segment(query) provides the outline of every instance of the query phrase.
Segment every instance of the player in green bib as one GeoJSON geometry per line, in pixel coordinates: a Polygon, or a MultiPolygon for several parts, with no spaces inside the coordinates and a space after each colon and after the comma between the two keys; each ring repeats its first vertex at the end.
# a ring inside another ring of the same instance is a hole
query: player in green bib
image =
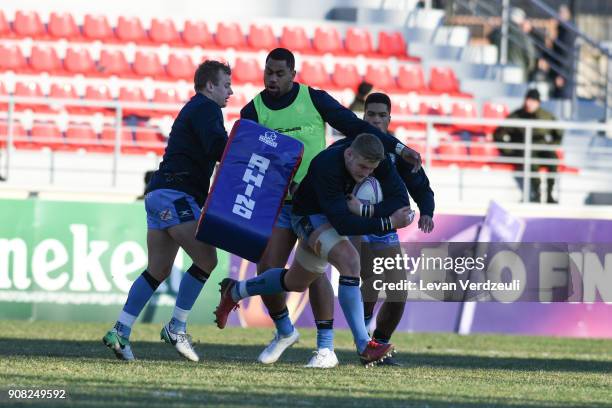
{"type": "MultiPolygon", "coordinates": [[[[391,136],[357,117],[354,113],[342,105],[325,91],[312,88],[294,81],[296,73],[294,56],[288,49],[276,48],[267,55],[264,73],[264,89],[240,111],[240,119],[248,119],[297,139],[304,143],[304,155],[300,166],[294,177],[292,186],[296,186],[305,175],[312,158],[326,147],[325,132],[326,123],[348,137],[353,138],[362,133],[371,133],[380,138],[387,152],[394,153],[413,165],[417,172],[421,165],[420,155],[391,136]]],[[[274,364],[286,349],[298,341],[299,334],[290,320],[284,296],[280,295],[261,296],[276,327],[276,335],[257,359],[264,364],[274,364]]],[[[291,211],[291,195],[289,194],[280,213],[267,247],[257,267],[258,275],[271,268],[282,268],[286,266],[290,254],[297,240],[290,221],[291,211]]],[[[333,337],[333,290],[327,279],[324,284],[319,283],[310,298],[312,308],[321,319],[316,321],[319,335],[333,337]]],[[[307,366],[315,367],[321,356],[314,355],[307,366]]]]}

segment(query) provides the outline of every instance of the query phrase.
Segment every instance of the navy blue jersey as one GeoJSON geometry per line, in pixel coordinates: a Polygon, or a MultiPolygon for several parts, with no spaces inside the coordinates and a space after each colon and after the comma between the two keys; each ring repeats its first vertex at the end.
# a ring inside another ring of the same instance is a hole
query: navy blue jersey
{"type": "Polygon", "coordinates": [[[373,176],[378,179],[382,189],[384,200],[376,205],[372,219],[351,214],[345,199],[353,190],[356,183],[346,168],[344,158],[344,152],[349,144],[327,148],[321,152],[312,160],[306,175],[300,184],[293,199],[293,214],[301,215],[324,214],[340,235],[357,235],[378,234],[386,231],[380,217],[387,217],[397,210],[409,204],[407,193],[403,183],[390,159],[383,160],[375,170],[373,176]]]}
{"type": "MultiPolygon", "coordinates": [[[[395,166],[399,175],[407,188],[409,195],[413,198],[417,205],[421,214],[428,215],[432,218],[435,207],[434,194],[430,186],[429,180],[422,167],[418,172],[412,173],[414,166],[392,153],[387,153],[388,157],[395,166]]],[[[329,147],[344,146],[349,146],[351,141],[344,139],[340,139],[329,147]]]]}
{"type": "Polygon", "coordinates": [[[147,192],[159,189],[172,189],[184,192],[194,197],[198,205],[202,206],[206,200],[215,163],[220,160],[228,138],[224,125],[223,116],[219,105],[201,93],[197,93],[181,110],[173,124],[166,149],[158,170],[154,174],[147,188],[147,192]]]}
{"type": "MultiPolygon", "coordinates": [[[[392,136],[381,131],[375,127],[357,117],[353,112],[342,105],[325,91],[321,90],[317,90],[310,87],[308,89],[312,102],[324,121],[349,138],[353,138],[362,133],[370,133],[379,137],[382,142],[387,152],[395,152],[397,144],[401,144],[399,140],[392,136]]],[[[271,110],[278,110],[283,109],[292,104],[295,100],[299,92],[299,84],[294,82],[292,90],[286,94],[278,98],[270,96],[268,92],[264,89],[261,93],[263,103],[271,110]]],[[[258,115],[252,100],[240,111],[240,117],[258,122],[258,115]]]]}

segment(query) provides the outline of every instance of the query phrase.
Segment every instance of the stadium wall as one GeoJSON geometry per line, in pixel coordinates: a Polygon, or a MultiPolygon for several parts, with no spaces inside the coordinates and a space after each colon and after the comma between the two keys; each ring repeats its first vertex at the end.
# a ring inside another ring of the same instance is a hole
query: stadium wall
{"type": "MultiPolygon", "coordinates": [[[[23,200],[1,199],[0,204],[0,319],[95,321],[112,321],[120,310],[132,282],[146,266],[146,225],[142,203],[101,203],[28,199],[23,200]]],[[[524,303],[516,304],[479,303],[473,312],[469,333],[494,333],[612,338],[612,291],[604,285],[597,290],[610,303],[574,304],[561,303],[547,304],[524,303]]],[[[516,217],[523,224],[521,242],[612,243],[612,219],[582,218],[575,215],[563,217],[516,217]]],[[[401,331],[456,332],[464,309],[461,303],[410,302],[399,327],[401,331]]],[[[436,227],[432,234],[424,235],[415,228],[401,230],[400,239],[405,242],[442,242],[447,241],[474,242],[485,218],[483,214],[455,214],[440,212],[436,215],[436,227]]],[[[193,323],[212,323],[212,312],[218,297],[216,283],[228,275],[243,278],[255,275],[255,265],[219,250],[219,264],[201,295],[190,318],[193,323]]],[[[188,257],[180,251],[171,278],[158,289],[151,306],[146,309],[140,319],[151,322],[162,322],[170,316],[182,272],[190,265],[188,257]]],[[[230,323],[235,325],[265,327],[272,325],[260,299],[256,297],[243,305],[239,312],[231,315],[230,323]]],[[[314,322],[306,294],[290,293],[287,302],[293,318],[299,326],[313,327],[314,322]]],[[[612,253],[599,273],[603,282],[612,278],[612,253]]],[[[339,307],[336,303],[336,328],[347,328],[339,307]]]]}

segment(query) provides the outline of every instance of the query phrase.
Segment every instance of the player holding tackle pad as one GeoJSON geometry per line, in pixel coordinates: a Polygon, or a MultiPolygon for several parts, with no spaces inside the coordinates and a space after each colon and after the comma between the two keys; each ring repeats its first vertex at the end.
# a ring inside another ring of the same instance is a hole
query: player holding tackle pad
{"type": "Polygon", "coordinates": [[[411,211],[408,205],[408,196],[394,166],[385,157],[384,149],[379,139],[371,134],[360,134],[350,146],[326,149],[313,159],[305,176],[294,195],[291,222],[299,240],[294,262],[289,269],[273,268],[254,278],[240,282],[227,278],[221,282],[221,300],[215,312],[218,328],[225,328],[229,313],[238,306],[239,300],[251,296],[277,294],[289,291],[302,292],[325,271],[328,262],[335,266],[340,273],[339,300],[346,319],[351,329],[360,359],[364,365],[371,366],[393,352],[393,344],[380,344],[370,339],[365,326],[363,307],[359,286],[360,278],[359,253],[346,236],[380,233],[407,226],[411,218],[411,211]],[[356,184],[370,175],[374,175],[386,189],[382,191],[387,199],[376,205],[375,213],[382,216],[373,218],[355,215],[350,212],[346,199],[356,184]]]}

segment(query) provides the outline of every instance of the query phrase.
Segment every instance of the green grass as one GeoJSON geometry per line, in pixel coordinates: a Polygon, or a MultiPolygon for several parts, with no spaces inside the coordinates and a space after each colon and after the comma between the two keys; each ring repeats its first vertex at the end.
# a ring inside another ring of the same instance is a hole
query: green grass
{"type": "Polygon", "coordinates": [[[612,407],[612,341],[481,335],[464,337],[448,334],[397,334],[394,338],[403,368],[380,367],[369,369],[361,367],[352,346],[350,333],[340,330],[336,336],[337,351],[341,366],[331,370],[309,370],[302,368],[314,346],[314,331],[301,329],[302,343],[287,352],[280,363],[269,367],[255,363],[256,357],[270,337],[270,330],[230,328],[221,331],[212,326],[190,326],[191,331],[202,359],[199,364],[182,361],[170,346],[159,342],[159,325],[138,324],[132,333],[133,349],[139,361],[127,364],[114,359],[112,353],[102,345],[101,338],[110,324],[0,321],[0,407],[15,402],[7,398],[7,390],[17,388],[66,389],[68,400],[28,401],[23,406],[43,405],[88,407],[95,406],[198,407],[202,406],[309,407],[532,407],[612,407]]]}

